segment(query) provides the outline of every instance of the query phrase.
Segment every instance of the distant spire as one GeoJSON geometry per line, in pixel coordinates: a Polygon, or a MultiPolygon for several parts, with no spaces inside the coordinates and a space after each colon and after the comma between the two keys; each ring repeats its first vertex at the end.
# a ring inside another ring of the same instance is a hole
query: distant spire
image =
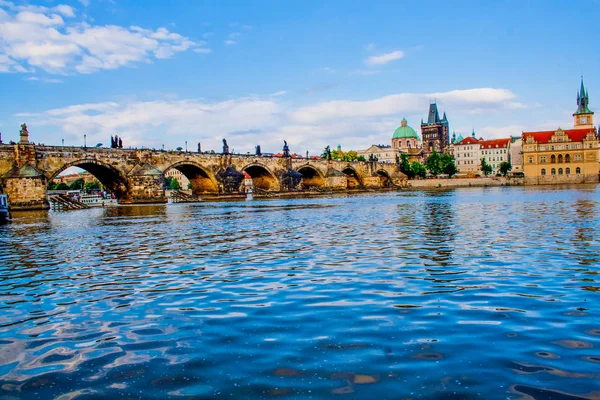
{"type": "Polygon", "coordinates": [[[583,114],[594,114],[588,107],[589,103],[589,93],[585,89],[583,78],[581,75],[581,83],[580,88],[577,95],[577,104],[578,108],[574,115],[583,114]]]}

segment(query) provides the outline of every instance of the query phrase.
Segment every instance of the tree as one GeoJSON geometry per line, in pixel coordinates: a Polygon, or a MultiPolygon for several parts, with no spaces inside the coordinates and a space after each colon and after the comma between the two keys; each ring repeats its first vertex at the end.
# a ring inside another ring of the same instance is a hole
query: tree
{"type": "Polygon", "coordinates": [[[164,184],[165,188],[173,190],[181,190],[181,187],[177,179],[172,177],[166,177],[164,181],[164,184]]]}
{"type": "Polygon", "coordinates": [[[99,182],[95,180],[94,181],[90,181],[92,182],[85,183],[84,188],[87,190],[101,189],[101,186],[99,182]]]}
{"type": "Polygon", "coordinates": [[[48,185],[47,189],[50,190],[56,190],[57,185],[54,181],[50,181],[50,183],[48,185]]]}
{"type": "Polygon", "coordinates": [[[450,177],[451,177],[456,174],[457,170],[458,171],[455,163],[453,155],[445,153],[440,156],[440,160],[441,168],[442,172],[450,177]]]}
{"type": "Polygon", "coordinates": [[[484,173],[486,177],[492,172],[492,166],[488,164],[487,163],[484,157],[483,159],[482,157],[481,162],[480,168],[483,173],[484,173]]]}
{"type": "Polygon", "coordinates": [[[69,190],[69,186],[66,183],[62,182],[56,186],[55,190],[69,190]]]}
{"type": "Polygon", "coordinates": [[[410,170],[413,176],[418,176],[422,178],[425,178],[427,174],[427,171],[425,167],[421,163],[417,161],[413,161],[410,165],[410,170]]]}
{"type": "Polygon", "coordinates": [[[80,190],[84,188],[85,182],[83,178],[78,178],[69,185],[69,189],[72,190],[80,190]]]}
{"type": "Polygon", "coordinates": [[[187,189],[190,190],[192,189],[192,183],[190,182],[189,181],[187,189]]]}
{"type": "Polygon", "coordinates": [[[361,155],[357,157],[357,161],[366,162],[366,158],[362,155],[361,155]]]}
{"type": "Polygon", "coordinates": [[[504,161],[500,164],[499,169],[500,173],[505,177],[507,176],[508,172],[512,170],[512,165],[510,162],[504,161]]]}
{"type": "Polygon", "coordinates": [[[412,178],[416,175],[411,169],[411,165],[409,159],[409,157],[407,153],[401,153],[398,161],[399,170],[410,178],[412,178]]]}
{"type": "Polygon", "coordinates": [[[442,168],[440,155],[434,150],[427,160],[425,166],[428,171],[433,175],[436,176],[442,172],[442,168]]]}

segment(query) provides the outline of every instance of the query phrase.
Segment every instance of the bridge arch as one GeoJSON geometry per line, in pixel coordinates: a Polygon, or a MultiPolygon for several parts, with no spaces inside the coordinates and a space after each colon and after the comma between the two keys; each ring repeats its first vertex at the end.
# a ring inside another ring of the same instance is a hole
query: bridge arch
{"type": "Polygon", "coordinates": [[[325,179],[322,173],[315,167],[311,165],[305,165],[296,169],[303,177],[301,183],[302,189],[320,188],[325,186],[325,179]]]}
{"type": "Polygon", "coordinates": [[[380,182],[380,186],[383,187],[388,188],[394,186],[391,178],[389,174],[386,170],[381,169],[376,172],[376,173],[379,178],[380,182]]]}
{"type": "MultiPolygon", "coordinates": [[[[186,177],[190,184],[192,192],[195,195],[209,193],[218,193],[218,185],[215,177],[208,169],[197,163],[192,161],[180,161],[169,166],[164,170],[163,175],[166,178],[171,170],[177,170],[186,177]]],[[[188,187],[182,187],[183,190],[188,189],[188,187]]]]}
{"type": "Polygon", "coordinates": [[[67,163],[45,177],[50,182],[67,169],[73,167],[77,167],[83,169],[92,175],[111,193],[115,194],[116,197],[120,199],[127,197],[128,189],[127,179],[122,172],[110,165],[96,159],[85,158],[67,163]]]}
{"type": "Polygon", "coordinates": [[[268,191],[280,191],[281,189],[280,183],[276,176],[270,169],[263,165],[259,163],[253,163],[246,166],[241,170],[249,174],[252,178],[254,185],[256,188],[268,191]]]}
{"type": "Polygon", "coordinates": [[[351,166],[347,166],[341,170],[346,175],[347,179],[347,189],[351,189],[362,186],[363,185],[362,180],[360,176],[356,170],[352,167],[351,166]]]}

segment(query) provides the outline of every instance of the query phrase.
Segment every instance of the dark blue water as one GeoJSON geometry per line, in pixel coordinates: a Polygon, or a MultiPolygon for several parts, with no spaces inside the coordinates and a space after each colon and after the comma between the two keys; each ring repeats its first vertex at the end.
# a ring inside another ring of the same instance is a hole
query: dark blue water
{"type": "Polygon", "coordinates": [[[507,399],[597,399],[600,392],[600,186],[580,186],[568,188],[490,188],[305,199],[92,209],[62,213],[19,213],[15,222],[0,228],[0,399],[216,398],[507,399]]]}

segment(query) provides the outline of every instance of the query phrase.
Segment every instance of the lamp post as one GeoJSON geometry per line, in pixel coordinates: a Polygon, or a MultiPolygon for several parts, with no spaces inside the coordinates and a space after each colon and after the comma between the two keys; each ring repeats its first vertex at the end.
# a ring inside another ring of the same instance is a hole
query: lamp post
{"type": "Polygon", "coordinates": [[[162,150],[164,153],[164,144],[162,144],[162,150]]]}
{"type": "Polygon", "coordinates": [[[185,148],[186,154],[188,150],[187,149],[187,139],[185,142],[185,148]]]}
{"type": "Polygon", "coordinates": [[[64,137],[62,140],[62,145],[64,148],[64,137]]]}
{"type": "Polygon", "coordinates": [[[86,136],[88,135],[84,134],[84,148],[87,148],[86,140],[86,136]]]}

